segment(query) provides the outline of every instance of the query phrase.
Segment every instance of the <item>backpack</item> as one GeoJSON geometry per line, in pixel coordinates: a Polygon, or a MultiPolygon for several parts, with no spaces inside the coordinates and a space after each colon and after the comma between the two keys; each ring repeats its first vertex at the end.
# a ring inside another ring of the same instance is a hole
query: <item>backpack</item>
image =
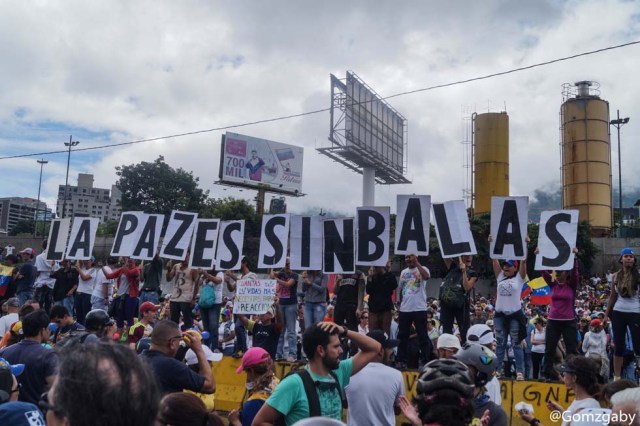
{"type": "Polygon", "coordinates": [[[448,272],[440,287],[439,298],[444,307],[457,310],[462,309],[466,300],[466,293],[462,284],[462,270],[456,265],[448,272]]]}
{"type": "Polygon", "coordinates": [[[207,284],[202,287],[198,303],[200,307],[205,309],[213,307],[215,303],[215,291],[212,285],[207,284]]]}
{"type": "MultiPolygon", "coordinates": [[[[322,415],[319,397],[316,388],[316,384],[311,376],[310,372],[306,369],[303,368],[290,371],[281,381],[281,382],[288,377],[295,374],[299,375],[302,381],[309,405],[309,417],[319,417],[322,415]]],[[[341,398],[343,409],[347,407],[347,400],[344,391],[341,386],[337,376],[333,371],[329,373],[335,382],[341,398]]],[[[274,424],[274,426],[285,426],[284,416],[281,416],[274,424]]]]}

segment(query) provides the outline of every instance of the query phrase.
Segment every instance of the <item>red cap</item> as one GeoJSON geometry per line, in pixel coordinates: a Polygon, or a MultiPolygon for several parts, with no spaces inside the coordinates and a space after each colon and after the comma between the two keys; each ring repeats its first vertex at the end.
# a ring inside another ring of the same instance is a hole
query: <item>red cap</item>
{"type": "Polygon", "coordinates": [[[142,303],[140,307],[141,314],[142,313],[146,313],[150,311],[156,311],[160,309],[160,306],[152,304],[154,303],[147,301],[143,303],[142,303]]]}
{"type": "Polygon", "coordinates": [[[592,327],[596,327],[602,325],[602,321],[599,319],[594,319],[590,322],[590,326],[592,327]]]}

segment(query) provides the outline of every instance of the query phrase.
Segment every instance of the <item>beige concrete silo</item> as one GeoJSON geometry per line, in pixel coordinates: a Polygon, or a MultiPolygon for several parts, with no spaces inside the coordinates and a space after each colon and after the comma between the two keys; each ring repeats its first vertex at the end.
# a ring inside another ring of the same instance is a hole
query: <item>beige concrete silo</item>
{"type": "Polygon", "coordinates": [[[599,97],[598,83],[583,80],[572,85],[568,84],[563,85],[563,103],[561,107],[561,149],[562,165],[563,209],[580,210],[579,221],[587,220],[592,225],[592,236],[607,236],[611,233],[612,223],[611,159],[609,126],[609,103],[599,97]]]}
{"type": "Polygon", "coordinates": [[[491,212],[491,196],[509,196],[509,118],[506,112],[495,113],[473,114],[473,189],[474,215],[479,215],[491,212]]]}

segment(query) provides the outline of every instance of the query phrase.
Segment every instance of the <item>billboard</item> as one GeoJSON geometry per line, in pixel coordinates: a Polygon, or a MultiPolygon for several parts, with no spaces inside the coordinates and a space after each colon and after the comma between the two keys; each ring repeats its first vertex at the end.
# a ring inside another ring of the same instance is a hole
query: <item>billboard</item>
{"type": "Polygon", "coordinates": [[[222,138],[221,159],[219,175],[221,183],[252,188],[262,187],[270,191],[293,195],[302,195],[303,148],[278,142],[227,132],[222,138]]]}
{"type": "Polygon", "coordinates": [[[400,173],[404,172],[404,131],[405,119],[352,72],[347,72],[346,77],[345,140],[347,145],[354,144],[367,151],[375,158],[387,166],[400,173]]]}

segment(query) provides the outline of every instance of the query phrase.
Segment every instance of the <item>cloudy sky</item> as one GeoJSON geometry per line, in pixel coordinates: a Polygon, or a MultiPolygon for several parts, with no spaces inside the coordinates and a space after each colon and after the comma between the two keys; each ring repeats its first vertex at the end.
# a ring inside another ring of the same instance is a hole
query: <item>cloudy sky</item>
{"type": "MultiPolygon", "coordinates": [[[[64,150],[70,134],[85,148],[234,125],[330,107],[330,73],[342,77],[351,69],[381,95],[385,96],[494,73],[588,51],[640,40],[640,2],[601,0],[582,1],[364,1],[121,1],[101,2],[70,1],[0,2],[0,157],[64,150]]],[[[462,198],[466,185],[462,141],[465,136],[465,119],[472,113],[507,111],[510,117],[510,194],[529,195],[536,189],[560,184],[559,123],[562,84],[583,80],[599,81],[602,97],[632,121],[622,129],[624,186],[636,186],[640,173],[636,160],[640,154],[639,44],[627,47],[486,80],[392,98],[388,101],[408,119],[408,177],[413,184],[376,187],[376,204],[395,206],[395,195],[411,193],[431,194],[434,202],[462,198]]],[[[362,202],[361,177],[314,150],[329,145],[329,112],[290,119],[228,130],[305,147],[302,198],[287,200],[291,212],[328,210],[350,213],[362,202]]],[[[232,196],[253,199],[255,191],[227,189],[217,185],[221,130],[115,148],[74,152],[71,159],[70,184],[76,184],[78,173],[94,173],[97,187],[109,187],[116,181],[115,166],[152,160],[163,154],[168,164],[192,171],[213,197],[232,196]]],[[[64,184],[67,155],[60,153],[0,160],[0,196],[37,197],[40,158],[50,161],[44,168],[42,199],[54,206],[58,185],[64,184]]],[[[617,174],[617,143],[612,149],[614,178],[617,174]]]]}

